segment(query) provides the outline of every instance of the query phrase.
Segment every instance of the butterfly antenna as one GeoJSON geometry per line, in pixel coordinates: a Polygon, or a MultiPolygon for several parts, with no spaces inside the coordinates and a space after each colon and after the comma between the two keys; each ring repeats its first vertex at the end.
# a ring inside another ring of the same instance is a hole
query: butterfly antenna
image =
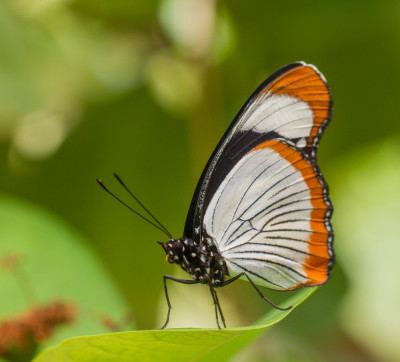
{"type": "Polygon", "coordinates": [[[101,187],[114,198],[134,213],[155,227],[160,230],[170,238],[172,238],[172,236],[165,230],[151,221],[141,214],[132,208],[124,202],[107,188],[100,179],[96,179],[96,180],[101,187]]]}
{"type": "Polygon", "coordinates": [[[114,176],[117,180],[123,187],[135,200],[158,224],[165,232],[171,239],[172,237],[172,235],[170,233],[162,223],[147,209],[144,205],[131,191],[125,184],[119,176],[115,173],[113,173],[114,176]]]}

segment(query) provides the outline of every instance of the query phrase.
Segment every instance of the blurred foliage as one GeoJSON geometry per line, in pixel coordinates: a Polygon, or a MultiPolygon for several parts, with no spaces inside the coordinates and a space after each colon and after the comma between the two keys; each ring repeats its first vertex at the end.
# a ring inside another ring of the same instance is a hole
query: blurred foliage
{"type": "MultiPolygon", "coordinates": [[[[333,119],[321,143],[318,159],[333,195],[338,265],[334,268],[332,280],[257,344],[238,356],[236,360],[376,360],[396,360],[400,358],[397,343],[400,333],[383,315],[386,306],[396,309],[395,255],[399,231],[391,216],[400,214],[395,201],[386,206],[392,194],[380,197],[383,190],[393,188],[393,201],[398,190],[397,158],[400,128],[397,113],[400,78],[399,61],[400,7],[397,1],[367,1],[301,2],[291,0],[284,2],[192,0],[124,1],[0,0],[0,190],[45,208],[86,237],[72,237],[74,245],[87,243],[97,253],[130,307],[139,330],[158,327],[164,318],[165,302],[162,293],[162,274],[179,272],[165,263],[163,253],[155,241],[165,237],[116,203],[96,185],[95,178],[99,177],[125,200],[130,200],[110,174],[117,171],[132,189],[163,222],[175,237],[180,237],[193,190],[204,165],[223,132],[245,100],[262,80],[281,66],[300,59],[315,64],[328,79],[334,98],[333,119]],[[371,256],[375,255],[386,275],[380,273],[371,256]],[[388,138],[393,140],[390,147],[382,148],[388,138]],[[383,287],[377,276],[381,276],[387,284],[383,287]]],[[[230,310],[226,315],[228,325],[243,325],[253,321],[268,308],[249,289],[248,284],[240,282],[221,293],[221,303],[230,310]]],[[[213,314],[208,292],[199,289],[195,304],[190,300],[195,286],[171,290],[171,301],[179,304],[180,295],[185,295],[188,303],[174,310],[171,323],[180,324],[179,318],[192,325],[190,315],[213,314]]],[[[54,266],[46,263],[44,250],[27,255],[30,262],[39,257],[49,277],[54,266]]],[[[21,225],[27,222],[24,216],[32,206],[23,202],[16,211],[9,201],[4,205],[20,214],[21,225]]],[[[43,245],[63,248],[62,241],[50,233],[43,236],[43,245]]],[[[98,279],[91,276],[85,280],[81,266],[70,276],[90,285],[98,279]]],[[[17,233],[6,236],[3,230],[2,245],[18,245],[17,233]]],[[[73,271],[77,264],[65,257],[65,268],[73,271]]],[[[265,290],[268,296],[279,301],[285,296],[265,290]]],[[[16,292],[2,290],[2,294],[14,301],[16,292]]],[[[51,230],[52,222],[43,222],[43,228],[51,230]]],[[[17,301],[13,313],[25,307],[17,301]]],[[[10,222],[8,229],[19,226],[10,222]]],[[[39,278],[33,271],[32,279],[39,278]]]]}
{"type": "Polygon", "coordinates": [[[49,214],[39,207],[8,197],[1,196],[0,201],[0,228],[2,232],[2,240],[0,244],[0,289],[3,296],[0,300],[0,319],[10,316],[16,316],[33,306],[44,305],[54,301],[71,304],[75,311],[76,317],[68,328],[64,328],[43,345],[50,345],[76,335],[103,333],[111,331],[105,321],[109,320],[118,323],[123,320],[130,310],[101,264],[93,254],[84,238],[64,225],[64,222],[49,214]]]}
{"type": "Polygon", "coordinates": [[[400,138],[395,138],[369,148],[359,150],[343,165],[347,172],[334,194],[337,199],[336,207],[337,233],[339,241],[346,240],[349,232],[351,236],[350,242],[337,242],[337,249],[341,256],[342,265],[349,279],[350,287],[343,301],[341,316],[344,328],[356,340],[382,360],[397,360],[400,355],[400,347],[397,340],[400,335],[400,312],[398,308],[400,301],[400,291],[394,278],[400,271],[400,266],[397,260],[400,250],[399,236],[400,232],[399,218],[400,182],[400,138]],[[391,313],[382,313],[383,309],[391,313]],[[351,192],[352,198],[347,197],[351,192]]]}

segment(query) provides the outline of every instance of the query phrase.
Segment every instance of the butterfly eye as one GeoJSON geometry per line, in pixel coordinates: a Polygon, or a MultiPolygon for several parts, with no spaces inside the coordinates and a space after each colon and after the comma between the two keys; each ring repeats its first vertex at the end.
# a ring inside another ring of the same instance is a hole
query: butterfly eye
{"type": "Polygon", "coordinates": [[[166,260],[168,263],[172,263],[171,264],[175,262],[174,257],[173,255],[169,254],[167,254],[166,256],[166,260]]]}

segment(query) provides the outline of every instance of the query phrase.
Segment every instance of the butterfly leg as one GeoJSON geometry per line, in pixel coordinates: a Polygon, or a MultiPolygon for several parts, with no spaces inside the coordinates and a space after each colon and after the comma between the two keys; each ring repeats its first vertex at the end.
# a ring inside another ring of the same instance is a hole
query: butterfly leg
{"type": "Polygon", "coordinates": [[[216,300],[219,311],[221,318],[224,328],[226,328],[226,325],[224,315],[223,315],[221,307],[219,301],[216,290],[214,289],[215,298],[216,300]]]}
{"type": "Polygon", "coordinates": [[[246,274],[245,273],[241,273],[233,277],[228,280],[227,280],[220,284],[220,287],[222,287],[230,284],[238,279],[242,276],[246,274]]]}
{"type": "Polygon", "coordinates": [[[255,289],[262,299],[269,303],[270,305],[279,310],[284,311],[291,309],[294,306],[290,306],[286,308],[282,308],[273,303],[273,302],[263,295],[263,294],[257,286],[247,274],[243,272],[228,280],[221,284],[221,287],[230,284],[238,279],[243,276],[245,276],[253,287],[255,289]]]}
{"type": "Polygon", "coordinates": [[[223,315],[222,311],[218,298],[217,294],[215,289],[210,285],[210,290],[213,300],[215,308],[216,320],[218,328],[219,329],[221,329],[219,322],[219,315],[220,315],[224,328],[226,328],[225,319],[223,315]]]}
{"type": "Polygon", "coordinates": [[[165,329],[169,321],[170,313],[172,308],[171,305],[169,298],[167,287],[167,283],[166,283],[168,279],[182,284],[198,284],[198,281],[192,280],[188,280],[176,278],[168,275],[164,275],[163,278],[164,290],[168,307],[168,309],[166,321],[162,327],[159,329],[165,329]]]}
{"type": "Polygon", "coordinates": [[[257,286],[252,280],[246,273],[241,273],[246,277],[253,287],[257,292],[260,296],[260,297],[271,305],[275,308],[282,311],[290,310],[293,306],[290,306],[286,308],[279,307],[266,297],[263,294],[257,286]]]}

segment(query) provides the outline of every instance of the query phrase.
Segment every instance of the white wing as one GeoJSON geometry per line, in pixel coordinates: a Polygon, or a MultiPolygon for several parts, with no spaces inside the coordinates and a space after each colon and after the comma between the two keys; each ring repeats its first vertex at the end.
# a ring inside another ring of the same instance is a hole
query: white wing
{"type": "Polygon", "coordinates": [[[317,169],[302,157],[298,150],[279,140],[270,140],[261,144],[245,155],[231,170],[212,197],[204,216],[203,225],[208,235],[212,237],[232,274],[247,273],[256,283],[274,289],[285,290],[307,285],[321,284],[328,279],[328,265],[332,259],[331,251],[332,233],[329,222],[331,211],[331,207],[326,191],[326,187],[317,169]]]}

